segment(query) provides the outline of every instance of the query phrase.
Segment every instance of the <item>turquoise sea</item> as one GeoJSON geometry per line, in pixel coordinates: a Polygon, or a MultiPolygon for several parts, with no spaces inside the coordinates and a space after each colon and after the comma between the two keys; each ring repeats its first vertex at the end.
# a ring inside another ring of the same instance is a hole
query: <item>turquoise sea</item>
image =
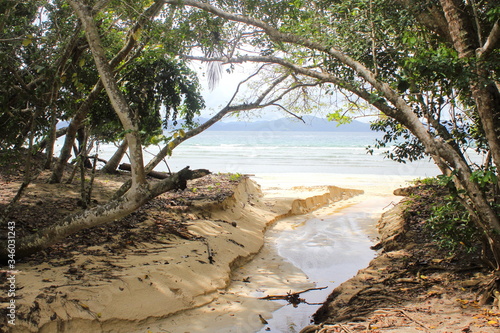
{"type": "MultiPolygon", "coordinates": [[[[439,171],[432,162],[426,160],[405,164],[396,163],[384,157],[382,150],[376,151],[371,155],[367,153],[366,146],[374,144],[376,138],[382,136],[378,132],[315,132],[243,131],[206,131],[195,137],[188,140],[175,149],[173,155],[166,160],[171,170],[175,171],[189,165],[192,169],[203,168],[208,169],[213,172],[227,172],[247,174],[274,173],[304,173],[393,175],[423,177],[437,175],[439,171]]],[[[163,162],[155,169],[159,171],[167,171],[167,167],[163,162]]],[[[149,147],[146,151],[153,153],[157,152],[157,147],[149,147]]],[[[110,147],[103,146],[101,155],[110,151],[110,147]]],[[[151,158],[149,153],[145,153],[145,160],[151,158]]]]}

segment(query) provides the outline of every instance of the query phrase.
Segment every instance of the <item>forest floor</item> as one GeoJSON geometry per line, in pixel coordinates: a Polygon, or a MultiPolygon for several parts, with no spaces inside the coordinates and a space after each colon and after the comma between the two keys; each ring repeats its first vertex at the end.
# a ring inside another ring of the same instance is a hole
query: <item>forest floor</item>
{"type": "MultiPolygon", "coordinates": [[[[246,236],[247,244],[239,239],[244,234],[246,219],[235,220],[236,216],[211,215],[215,211],[220,211],[224,202],[233,197],[244,177],[218,174],[190,181],[188,190],[168,192],[152,200],[125,218],[100,226],[89,228],[73,234],[40,252],[25,258],[16,258],[16,326],[8,325],[16,332],[95,331],[108,330],[98,322],[105,322],[115,331],[126,332],[127,320],[136,321],[175,312],[205,303],[211,299],[208,295],[226,287],[231,262],[259,249],[258,239],[246,236]],[[194,278],[202,271],[206,276],[194,278]]],[[[7,216],[9,222],[15,222],[15,239],[19,240],[44,228],[68,215],[81,210],[80,187],[78,173],[72,183],[48,184],[49,170],[43,170],[31,184],[7,216]]],[[[23,179],[22,165],[14,159],[0,166],[0,211],[4,212],[7,205],[17,192],[23,179]]],[[[91,207],[106,202],[129,176],[125,172],[111,175],[98,173],[93,184],[91,207]]],[[[3,292],[0,296],[0,332],[6,331],[6,306],[12,298],[3,292]]],[[[10,270],[0,270],[0,289],[9,290],[10,281],[5,278],[12,275],[10,270]]],[[[239,204],[244,204],[259,191],[251,188],[239,204]]],[[[0,239],[6,240],[8,232],[7,225],[1,225],[0,239]]],[[[256,228],[265,228],[266,218],[254,224],[256,228]]],[[[71,168],[67,168],[66,175],[71,174],[71,168]]],[[[38,159],[37,164],[44,162],[38,159]]]]}
{"type": "Polygon", "coordinates": [[[380,241],[375,247],[380,250],[379,254],[366,269],[360,270],[356,276],[342,284],[331,293],[327,300],[314,316],[316,324],[302,330],[301,333],[318,332],[324,333],[341,332],[369,332],[374,333],[397,332],[484,333],[500,331],[500,318],[499,299],[482,300],[486,286],[495,281],[500,285],[500,277],[495,277],[480,259],[479,250],[474,253],[459,251],[453,254],[438,245],[431,235],[430,229],[425,227],[427,213],[434,197],[423,187],[422,189],[412,188],[412,196],[404,199],[390,211],[384,213],[378,225],[380,241]]]}
{"type": "MultiPolygon", "coordinates": [[[[190,182],[190,189],[183,191],[170,191],[151,201],[129,216],[103,226],[87,229],[67,237],[65,241],[46,250],[23,260],[42,263],[49,259],[70,257],[72,252],[95,246],[103,246],[112,253],[146,240],[150,240],[160,234],[171,234],[189,240],[197,237],[187,231],[188,222],[194,219],[193,215],[188,214],[189,206],[202,202],[222,202],[233,194],[234,188],[238,177],[230,178],[229,174],[220,174],[201,178],[190,182]],[[156,211],[161,211],[163,224],[158,218],[156,223],[149,223],[145,227],[142,223],[156,211]]],[[[68,215],[82,210],[81,203],[81,186],[78,173],[70,183],[52,184],[46,183],[50,175],[50,170],[43,170],[31,183],[29,188],[11,211],[8,217],[16,220],[16,239],[33,233],[68,215]]],[[[130,176],[128,172],[118,172],[114,174],[106,174],[97,172],[92,189],[90,208],[106,202],[130,176]]],[[[0,211],[4,208],[15,195],[23,179],[22,166],[12,162],[5,166],[0,165],[0,211]]],[[[66,179],[72,171],[72,168],[66,168],[66,179]]],[[[90,176],[87,169],[86,182],[87,187],[90,176]]],[[[38,159],[38,163],[44,162],[38,159]]]]}

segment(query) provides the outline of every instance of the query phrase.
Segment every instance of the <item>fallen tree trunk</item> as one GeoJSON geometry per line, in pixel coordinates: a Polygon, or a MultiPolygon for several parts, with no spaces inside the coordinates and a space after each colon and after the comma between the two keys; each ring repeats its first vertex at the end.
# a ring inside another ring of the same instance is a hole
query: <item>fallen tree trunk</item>
{"type": "Polygon", "coordinates": [[[119,165],[121,161],[125,155],[128,147],[128,142],[124,139],[111,158],[109,159],[101,170],[102,172],[109,173],[116,173],[119,165]]]}
{"type": "MultiPolygon", "coordinates": [[[[171,176],[171,174],[165,172],[151,171],[146,175],[158,179],[165,179],[171,176]]],[[[128,163],[123,163],[119,165],[119,169],[125,171],[131,171],[131,165],[128,163]]]]}

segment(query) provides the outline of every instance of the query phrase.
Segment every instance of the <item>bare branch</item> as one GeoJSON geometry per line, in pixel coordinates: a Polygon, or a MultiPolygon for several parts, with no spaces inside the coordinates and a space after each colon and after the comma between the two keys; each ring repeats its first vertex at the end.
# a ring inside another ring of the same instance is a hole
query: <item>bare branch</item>
{"type": "Polygon", "coordinates": [[[275,106],[276,106],[280,108],[287,113],[300,120],[304,123],[305,123],[304,119],[300,116],[290,111],[280,104],[277,104],[275,103],[270,105],[275,106]]]}
{"type": "Polygon", "coordinates": [[[230,100],[227,104],[227,107],[229,107],[237,95],[242,84],[246,83],[247,82],[252,78],[259,74],[262,69],[269,64],[263,64],[257,71],[248,77],[244,80],[238,83],[237,87],[234,94],[233,95],[230,100]]]}
{"type": "Polygon", "coordinates": [[[499,47],[500,37],[500,20],[497,20],[494,25],[483,47],[479,48],[476,50],[476,54],[478,58],[484,58],[496,48],[499,47]]]}
{"type": "MultiPolygon", "coordinates": [[[[321,83],[331,83],[341,88],[349,91],[368,101],[370,101],[372,95],[368,91],[339,78],[327,72],[314,70],[309,68],[302,67],[278,57],[270,56],[249,56],[245,55],[230,59],[226,59],[228,63],[262,62],[267,63],[274,63],[290,69],[295,72],[309,77],[318,79],[321,83]]],[[[383,112],[389,115],[395,115],[395,108],[392,107],[385,103],[379,102],[373,102],[372,104],[383,112]]],[[[189,56],[188,59],[204,61],[220,61],[220,59],[212,59],[201,57],[189,56]]]]}

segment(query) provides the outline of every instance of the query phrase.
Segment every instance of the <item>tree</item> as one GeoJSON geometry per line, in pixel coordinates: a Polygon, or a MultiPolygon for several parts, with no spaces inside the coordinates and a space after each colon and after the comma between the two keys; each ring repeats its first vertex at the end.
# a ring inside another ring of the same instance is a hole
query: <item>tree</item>
{"type": "MultiPolygon", "coordinates": [[[[102,22],[106,16],[105,2],[98,2],[92,8],[77,0],[69,0],[71,7],[62,4],[53,11],[72,8],[79,21],[69,20],[81,28],[70,39],[78,41],[78,50],[86,50],[88,58],[76,58],[78,66],[70,66],[75,70],[70,86],[56,86],[68,96],[68,105],[73,108],[67,114],[48,112],[39,113],[44,116],[55,116],[56,120],[72,117],[66,132],[66,141],[72,141],[85,120],[87,128],[92,129],[83,135],[91,134],[99,138],[113,141],[123,137],[128,147],[131,164],[131,181],[126,183],[120,192],[107,203],[85,209],[17,241],[16,255],[20,257],[36,252],[79,230],[116,220],[131,213],[153,198],[169,190],[181,188],[187,180],[207,175],[207,170],[193,171],[186,168],[161,181],[147,181],[145,175],[149,172],[180,143],[204,130],[229,113],[263,107],[274,104],[287,92],[273,93],[275,88],[288,77],[289,73],[281,74],[271,80],[268,87],[251,102],[233,105],[234,98],[219,112],[204,124],[181,131],[169,138],[163,138],[166,144],[149,164],[144,166],[143,149],[145,142],[158,140],[164,122],[181,117],[189,123],[203,105],[195,78],[179,59],[170,58],[154,43],[137,44],[139,30],[147,24],[161,24],[153,21],[161,11],[163,1],[157,0],[140,15],[137,22],[132,22],[129,29],[121,27],[126,33],[114,35],[124,43],[108,42],[100,29],[109,28],[102,22]],[[160,107],[165,107],[166,115],[161,116],[160,107]],[[105,97],[100,93],[103,88],[106,93],[105,97]],[[80,32],[85,32],[84,37],[80,36],[80,32]],[[98,73],[99,81],[95,82],[98,73]]],[[[52,123],[42,128],[37,136],[44,138],[52,127],[52,123]]],[[[64,52],[75,50],[72,45],[63,47],[64,52]]],[[[19,69],[23,67],[27,59],[20,61],[19,69]]],[[[34,132],[31,127],[28,132],[32,137],[34,132]]],[[[67,80],[59,80],[62,84],[67,84],[67,80]]],[[[6,254],[4,245],[2,255],[6,254]]],[[[22,144],[25,139],[18,139],[22,144]]]]}
{"type": "Polygon", "coordinates": [[[120,90],[114,77],[111,64],[107,60],[98,29],[92,17],[92,13],[90,8],[77,1],[70,1],[81,22],[86,34],[86,39],[88,43],[103,85],[106,90],[112,105],[122,124],[126,139],[130,147],[130,157],[132,165],[132,185],[129,191],[119,198],[102,205],[88,209],[59,221],[37,233],[20,240],[18,251],[19,256],[27,255],[45,247],[55,242],[70,233],[95,225],[108,222],[124,216],[134,211],[152,198],[166,191],[177,188],[187,180],[205,175],[207,171],[194,172],[186,168],[162,181],[150,184],[146,181],[142,156],[141,140],[136,113],[131,108],[120,90]]]}
{"type": "MultiPolygon", "coordinates": [[[[61,150],[59,161],[54,168],[50,181],[52,183],[56,183],[61,182],[65,166],[70,156],[71,150],[78,130],[86,118],[92,107],[101,95],[103,88],[102,80],[95,78],[93,88],[88,92],[83,101],[77,108],[76,112],[72,116],[65,139],[65,142],[61,150]]],[[[141,32],[146,23],[147,23],[160,12],[164,5],[163,1],[156,1],[144,11],[143,15],[136,15],[142,11],[142,7],[132,11],[131,25],[126,33],[125,41],[119,50],[110,61],[109,65],[113,70],[121,64],[122,66],[133,58],[133,52],[139,52],[145,46],[138,43],[141,32]]],[[[113,28],[119,31],[118,36],[114,35],[114,39],[121,41],[121,37],[124,33],[123,28],[116,27],[117,18],[112,13],[111,16],[104,16],[101,20],[103,26],[106,22],[110,26],[106,28],[113,28]]],[[[92,10],[93,13],[98,13],[101,8],[96,5],[92,10]]],[[[138,7],[143,6],[139,2],[138,7]]],[[[113,51],[113,46],[109,48],[113,51]]],[[[97,4],[103,4],[99,2],[97,4]]]]}
{"type": "Polygon", "coordinates": [[[498,170],[500,158],[498,149],[500,104],[498,87],[499,61],[499,12],[493,1],[485,1],[480,4],[458,0],[427,1],[423,0],[379,1],[350,0],[329,2],[317,1],[306,3],[302,1],[265,3],[259,2],[239,2],[227,5],[223,2],[205,2],[186,0],[181,4],[199,9],[233,22],[238,22],[254,33],[238,40],[239,44],[255,45],[260,51],[260,55],[234,54],[235,45],[229,46],[220,57],[205,58],[206,61],[245,62],[262,62],[278,64],[299,75],[309,77],[360,98],[379,111],[392,122],[393,126],[413,137],[421,148],[417,153],[429,155],[446,175],[452,176],[461,201],[468,210],[477,226],[483,231],[495,260],[494,269],[500,270],[500,223],[495,195],[498,190],[498,170]],[[467,160],[466,151],[473,140],[479,152],[491,158],[496,169],[487,164],[476,166],[467,160]],[[487,187],[481,186],[474,175],[484,169],[493,174],[487,187]],[[463,138],[470,133],[476,133],[475,137],[463,138]]]}

